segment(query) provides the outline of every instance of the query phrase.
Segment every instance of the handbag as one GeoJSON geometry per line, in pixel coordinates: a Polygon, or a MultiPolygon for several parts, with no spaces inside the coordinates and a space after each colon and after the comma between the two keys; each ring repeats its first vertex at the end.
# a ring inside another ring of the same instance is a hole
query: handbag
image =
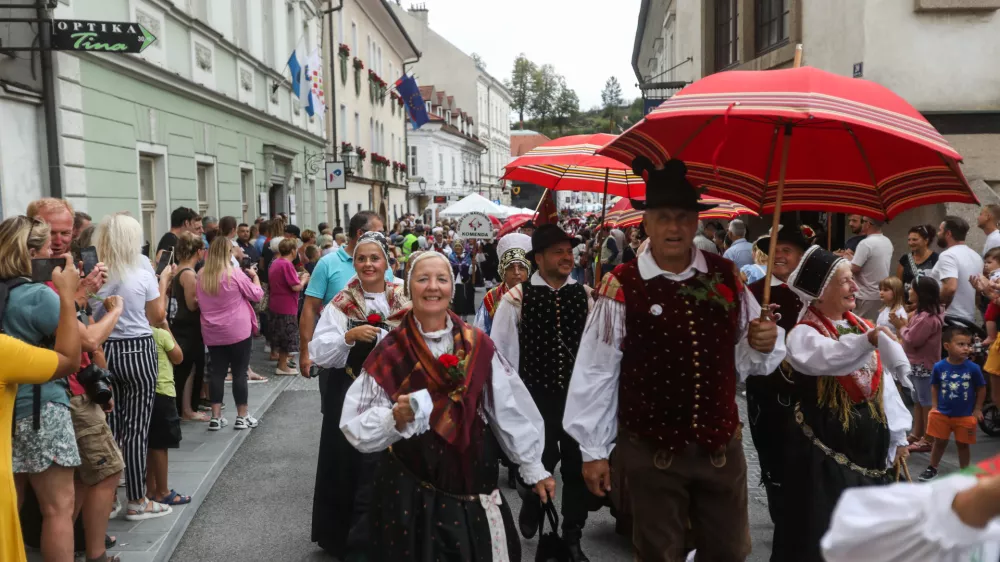
{"type": "Polygon", "coordinates": [[[559,535],[558,526],[559,518],[552,500],[543,504],[543,510],[546,516],[541,519],[539,526],[539,539],[535,558],[535,562],[570,562],[570,554],[564,539],[559,535]],[[551,532],[547,533],[544,532],[546,517],[550,522],[551,532]]]}
{"type": "Polygon", "coordinates": [[[261,287],[263,291],[263,295],[261,299],[257,302],[252,304],[253,309],[259,313],[266,314],[269,309],[269,289],[268,284],[262,282],[261,287]]]}

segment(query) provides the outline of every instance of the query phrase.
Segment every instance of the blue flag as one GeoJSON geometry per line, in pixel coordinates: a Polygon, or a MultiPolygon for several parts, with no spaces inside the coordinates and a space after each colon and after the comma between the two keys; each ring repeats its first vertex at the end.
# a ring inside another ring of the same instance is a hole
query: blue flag
{"type": "Polygon", "coordinates": [[[429,120],[426,110],[424,101],[419,91],[419,88],[415,80],[412,76],[404,74],[400,79],[395,82],[395,86],[407,109],[409,117],[414,129],[417,129],[429,120]]]}
{"type": "Polygon", "coordinates": [[[301,86],[303,70],[302,65],[298,58],[297,51],[293,51],[288,61],[288,65],[291,75],[291,89],[295,96],[302,100],[304,105],[306,100],[303,99],[301,86]]]}

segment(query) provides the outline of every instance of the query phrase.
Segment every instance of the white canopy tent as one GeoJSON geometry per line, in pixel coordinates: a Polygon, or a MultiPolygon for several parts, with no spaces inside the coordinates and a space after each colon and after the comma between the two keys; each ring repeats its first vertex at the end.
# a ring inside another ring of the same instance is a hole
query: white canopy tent
{"type": "Polygon", "coordinates": [[[478,212],[501,219],[505,219],[508,215],[507,208],[499,206],[477,193],[474,193],[469,195],[457,202],[438,212],[438,216],[456,218],[471,212],[478,212]]]}

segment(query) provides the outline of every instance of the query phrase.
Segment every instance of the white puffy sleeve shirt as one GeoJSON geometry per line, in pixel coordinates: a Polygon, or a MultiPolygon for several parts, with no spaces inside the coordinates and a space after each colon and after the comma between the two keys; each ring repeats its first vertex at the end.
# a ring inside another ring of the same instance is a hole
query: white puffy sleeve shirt
{"type": "MultiPolygon", "coordinates": [[[[563,422],[566,432],[580,443],[583,461],[591,461],[609,458],[617,433],[617,417],[620,368],[622,356],[621,346],[626,334],[625,325],[625,304],[606,298],[599,298],[588,319],[581,342],[569,388],[563,422]]],[[[747,337],[749,322],[760,317],[761,307],[750,291],[744,288],[739,321],[740,336],[734,350],[737,373],[742,381],[748,376],[764,376],[774,371],[785,357],[784,330],[779,327],[775,348],[769,353],[763,353],[751,348],[747,337]]],[[[700,272],[707,273],[707,264],[701,250],[692,248],[692,264],[683,272],[678,275],[659,269],[647,248],[640,252],[638,265],[641,276],[645,281],[661,275],[675,282],[683,282],[700,272]]]]}
{"type": "MultiPolygon", "coordinates": [[[[488,400],[481,401],[483,411],[502,449],[514,463],[518,464],[521,476],[530,485],[552,476],[541,463],[545,435],[543,419],[523,383],[498,351],[492,359],[492,406],[488,400]]],[[[348,441],[361,452],[370,453],[384,450],[397,441],[421,434],[430,429],[430,416],[434,405],[426,388],[410,395],[416,419],[398,432],[392,412],[393,404],[388,395],[367,372],[363,371],[349,389],[344,404],[340,426],[348,441]]],[[[451,352],[453,346],[451,319],[444,330],[426,333],[418,326],[420,333],[434,357],[451,352]]]]}
{"type": "MultiPolygon", "coordinates": [[[[836,340],[825,336],[810,326],[798,325],[789,332],[787,344],[787,360],[796,372],[810,376],[845,376],[865,366],[876,348],[870,344],[866,334],[843,334],[836,340]]],[[[903,353],[902,346],[881,332],[878,347],[883,357],[883,403],[890,434],[890,444],[888,452],[887,466],[893,464],[897,447],[908,445],[906,435],[912,424],[912,416],[904,404],[893,381],[895,374],[888,367],[887,357],[896,357],[903,353]]],[[[840,320],[833,324],[848,327],[847,321],[840,320]]]]}
{"type": "MultiPolygon", "coordinates": [[[[331,302],[324,309],[314,332],[314,336],[309,345],[310,356],[314,363],[325,368],[345,368],[348,356],[353,345],[346,344],[345,336],[347,331],[348,319],[346,315],[331,302]]],[[[386,318],[390,312],[388,301],[385,293],[372,293],[364,292],[366,314],[378,313],[386,318]]],[[[381,341],[387,333],[384,329],[380,329],[377,341],[381,341]]],[[[387,290],[393,290],[392,285],[387,284],[387,290]]]]}
{"type": "Polygon", "coordinates": [[[826,562],[852,562],[867,561],[890,562],[993,562],[1000,558],[1000,518],[993,519],[982,529],[970,527],[961,521],[952,508],[955,495],[976,485],[975,476],[953,475],[922,484],[901,483],[885,486],[850,488],[844,491],[833,513],[830,527],[820,543],[826,562]]]}

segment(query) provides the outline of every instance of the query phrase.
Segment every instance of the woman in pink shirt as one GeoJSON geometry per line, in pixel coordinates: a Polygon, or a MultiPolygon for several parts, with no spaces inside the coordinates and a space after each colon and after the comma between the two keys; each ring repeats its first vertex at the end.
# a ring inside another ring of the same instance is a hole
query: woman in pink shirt
{"type": "Polygon", "coordinates": [[[252,335],[257,327],[257,320],[251,302],[257,302],[264,296],[255,268],[250,268],[250,278],[241,269],[231,266],[232,246],[227,238],[220,236],[214,239],[209,248],[204,267],[198,275],[197,296],[200,310],[203,340],[209,350],[211,360],[209,389],[212,406],[212,417],[209,423],[209,431],[216,431],[227,425],[227,420],[220,415],[227,372],[232,370],[234,400],[237,406],[237,417],[233,428],[239,430],[258,426],[258,420],[248,414],[248,398],[247,375],[252,347],[252,335]]]}
{"type": "Polygon", "coordinates": [[[277,375],[298,375],[297,371],[290,369],[288,365],[289,354],[299,352],[299,330],[297,317],[299,294],[308,282],[309,274],[305,273],[301,280],[292,262],[297,252],[297,239],[285,238],[278,245],[279,257],[272,262],[268,271],[270,297],[268,315],[269,337],[272,350],[278,353],[277,375]]]}
{"type": "Polygon", "coordinates": [[[908,320],[891,314],[890,319],[896,328],[905,352],[911,364],[911,380],[914,386],[913,397],[913,429],[908,439],[912,442],[908,449],[912,452],[929,452],[932,448],[925,435],[927,418],[932,406],[932,395],[930,386],[931,372],[941,356],[944,309],[940,301],[940,290],[937,281],[928,276],[922,276],[915,279],[909,287],[909,302],[916,305],[916,309],[908,320]]]}

